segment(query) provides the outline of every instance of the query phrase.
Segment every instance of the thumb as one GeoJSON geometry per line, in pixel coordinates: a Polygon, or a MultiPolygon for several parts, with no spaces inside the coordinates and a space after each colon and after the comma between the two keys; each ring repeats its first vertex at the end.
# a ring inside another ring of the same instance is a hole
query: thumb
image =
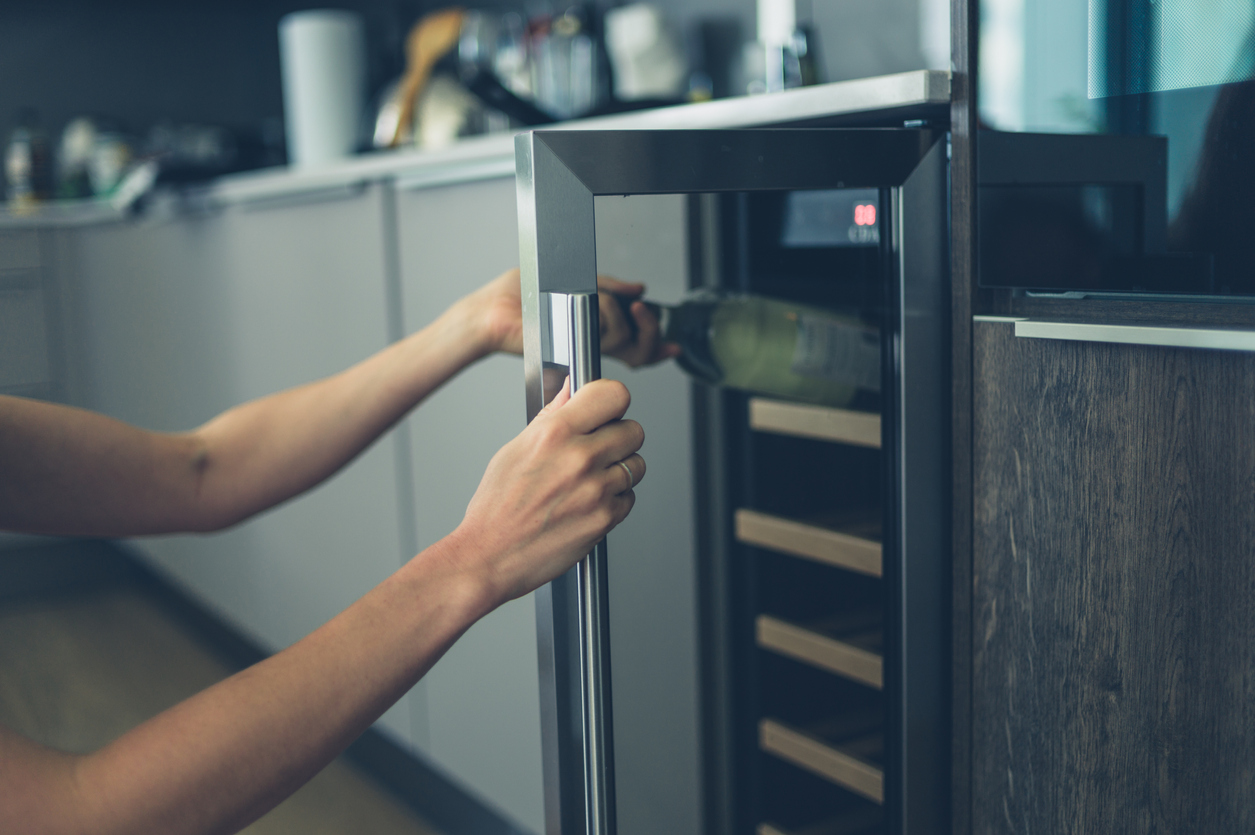
{"type": "Polygon", "coordinates": [[[537,417],[549,416],[554,413],[569,401],[571,397],[570,388],[570,377],[568,375],[563,384],[562,388],[544,408],[538,413],[537,417]]]}

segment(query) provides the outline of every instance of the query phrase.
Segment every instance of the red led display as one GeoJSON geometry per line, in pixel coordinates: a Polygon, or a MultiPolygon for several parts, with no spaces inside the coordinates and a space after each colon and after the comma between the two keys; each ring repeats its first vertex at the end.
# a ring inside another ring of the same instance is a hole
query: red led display
{"type": "Polygon", "coordinates": [[[872,204],[856,205],[854,208],[854,221],[857,226],[873,226],[876,222],[876,206],[872,204]]]}

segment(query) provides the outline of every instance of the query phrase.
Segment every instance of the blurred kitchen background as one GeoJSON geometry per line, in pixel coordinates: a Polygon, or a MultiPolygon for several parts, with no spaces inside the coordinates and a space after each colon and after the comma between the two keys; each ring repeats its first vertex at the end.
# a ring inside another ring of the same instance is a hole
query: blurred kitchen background
{"type": "MultiPolygon", "coordinates": [[[[950,104],[949,74],[910,71],[949,68],[949,0],[682,0],[666,3],[555,3],[497,0],[453,10],[434,0],[351,0],[317,12],[290,0],[159,3],[154,0],[8,0],[0,5],[0,142],[4,155],[0,213],[0,392],[79,405],[152,430],[184,430],[237,403],[333,373],[429,323],[452,302],[519,261],[512,132],[530,124],[639,110],[613,123],[615,128],[745,128],[805,124],[894,127],[946,118],[950,104]]],[[[522,371],[517,358],[496,356],[471,368],[326,485],[274,511],[215,535],[72,543],[0,536],[0,723],[64,750],[91,750],[179,699],[303,637],[457,525],[489,457],[524,424],[522,371]]],[[[757,795],[758,749],[721,754],[732,693],[758,693],[750,673],[731,686],[705,668],[719,637],[707,639],[711,567],[726,559],[700,526],[733,507],[694,462],[711,452],[692,428],[717,411],[670,362],[632,376],[633,415],[650,428],[651,489],[615,535],[613,659],[620,831],[628,835],[752,832],[772,814],[791,826],[853,808],[862,826],[881,819],[873,801],[814,775],[779,783],[823,808],[757,795]]],[[[250,834],[528,835],[546,830],[542,769],[540,665],[534,600],[527,596],[485,617],[329,771],[249,830],[250,834]]],[[[650,298],[664,304],[743,272],[750,256],[720,224],[756,220],[765,253],[777,253],[771,203],[760,217],[680,195],[597,198],[598,269],[649,285],[650,298]]],[[[838,244],[827,254],[862,277],[874,248],[838,244]]],[[[736,712],[736,746],[757,731],[758,713],[736,712]]],[[[760,755],[770,777],[795,766],[760,755]]],[[[758,611],[740,606],[736,623],[749,630],[758,611]]],[[[807,279],[798,288],[863,286],[807,279]]],[[[795,261],[809,271],[831,267],[824,258],[795,261]]],[[[764,678],[771,693],[806,689],[764,678]]],[[[758,652],[747,630],[734,651],[758,652]]]]}
{"type": "MultiPolygon", "coordinates": [[[[284,164],[286,156],[279,20],[307,4],[280,0],[168,3],[151,0],[9,0],[0,11],[0,138],[21,146],[6,179],[20,176],[22,153],[30,154],[34,190],[64,197],[111,191],[137,159],[160,158],[165,181],[201,180],[220,173],[284,164]]],[[[478,110],[452,125],[404,137],[408,143],[444,144],[453,136],[510,126],[499,113],[485,114],[457,74],[475,63],[486,65],[507,89],[558,119],[640,105],[737,95],[763,88],[751,49],[757,28],[755,0],[678,0],[654,6],[605,2],[577,5],[539,0],[485,0],[461,18],[460,40],[435,68],[443,80],[426,86],[445,96],[447,107],[478,110]],[[591,40],[595,70],[589,91],[563,89],[563,80],[546,79],[546,38],[578,51],[580,41],[591,40]],[[632,60],[645,61],[647,78],[634,77],[632,60]]],[[[807,35],[804,82],[837,81],[925,68],[949,68],[947,0],[802,0],[795,5],[798,29],[807,35]]],[[[358,149],[370,148],[381,105],[407,71],[406,34],[441,4],[419,0],[351,0],[336,5],[359,19],[364,43],[365,98],[355,138],[358,149]]]]}

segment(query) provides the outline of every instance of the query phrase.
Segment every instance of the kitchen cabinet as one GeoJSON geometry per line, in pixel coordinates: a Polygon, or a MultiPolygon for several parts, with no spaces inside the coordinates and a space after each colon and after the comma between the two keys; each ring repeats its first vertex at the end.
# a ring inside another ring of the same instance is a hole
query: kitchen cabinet
{"type": "Polygon", "coordinates": [[[54,355],[58,342],[55,328],[56,304],[55,290],[49,287],[47,257],[43,250],[48,241],[37,229],[17,229],[0,232],[0,391],[48,396],[54,393],[54,355]]]}
{"type": "MultiPolygon", "coordinates": [[[[539,717],[533,608],[530,597],[508,603],[473,626],[419,683],[412,694],[413,743],[480,798],[529,830],[540,831],[539,717]]],[[[523,391],[518,382],[520,359],[495,355],[477,363],[440,389],[406,420],[406,465],[412,475],[412,541],[415,551],[431,545],[456,528],[491,456],[519,432],[523,424],[523,391]]],[[[512,177],[396,192],[401,311],[406,333],[429,324],[452,303],[518,262],[512,177]]]]}
{"type": "MultiPolygon", "coordinates": [[[[188,429],[239,403],[336,372],[384,347],[389,340],[387,278],[384,267],[382,188],[322,191],[295,202],[247,204],[219,212],[164,221],[104,224],[60,233],[60,267],[64,272],[71,358],[81,385],[78,404],[149,429],[188,429]]],[[[211,535],[143,538],[131,544],[166,573],[270,651],[280,649],[313,630],[394,571],[402,561],[395,438],[385,437],[337,476],[310,493],[229,530],[211,535]]],[[[408,706],[403,703],[384,718],[384,727],[404,741],[410,734],[408,706]]]]}
{"type": "MultiPolygon", "coordinates": [[[[1253,559],[1255,468],[1255,355],[1247,352],[1016,337],[1017,322],[986,318],[974,324],[972,723],[972,832],[1243,832],[1255,828],[1255,792],[1249,755],[1255,745],[1255,563],[1253,559]]],[[[1150,303],[1142,309],[1174,308],[1167,331],[1190,335],[1181,320],[1192,315],[1189,307],[1150,303]]],[[[1100,307],[1084,319],[1112,315],[1100,307]]]]}

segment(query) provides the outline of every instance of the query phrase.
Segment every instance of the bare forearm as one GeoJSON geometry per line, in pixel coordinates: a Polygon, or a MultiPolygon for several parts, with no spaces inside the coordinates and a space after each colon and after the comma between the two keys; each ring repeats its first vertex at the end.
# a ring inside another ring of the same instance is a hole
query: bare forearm
{"type": "Polygon", "coordinates": [[[421,331],[337,375],[238,406],[190,433],[167,434],[145,431],[90,412],[10,397],[0,397],[0,529],[53,534],[116,536],[211,530],[225,527],[307,490],[346,464],[415,405],[468,364],[487,353],[490,347],[470,319],[474,309],[462,302],[421,331]]]}
{"type": "Polygon", "coordinates": [[[309,489],[340,469],[442,384],[490,350],[469,322],[468,309],[458,304],[425,329],[337,375],[236,407],[195,431],[207,451],[201,496],[202,529],[226,526],[309,489]]]}
{"type": "MultiPolygon", "coordinates": [[[[34,788],[66,812],[45,831],[109,833],[157,832],[192,835],[236,831],[271,808],[328,763],[425,672],[466,628],[496,602],[493,592],[450,559],[443,543],[424,553],[344,613],[296,645],[152,719],[95,754],[66,763],[50,763],[45,782],[34,788]],[[67,798],[66,785],[78,787],[67,798]]],[[[40,831],[9,828],[0,816],[0,831],[40,831]]]]}
{"type": "Polygon", "coordinates": [[[519,597],[564,573],[628,514],[634,501],[633,487],[644,475],[641,426],[623,417],[631,398],[622,384],[593,381],[572,397],[565,388],[521,434],[495,454],[458,530],[414,559],[357,603],[297,645],[150,720],[101,751],[83,758],[54,754],[0,729],[0,831],[49,835],[154,832],[194,835],[235,831],[268,809],[317,771],[431,667],[470,624],[504,600],[519,597]]]}

